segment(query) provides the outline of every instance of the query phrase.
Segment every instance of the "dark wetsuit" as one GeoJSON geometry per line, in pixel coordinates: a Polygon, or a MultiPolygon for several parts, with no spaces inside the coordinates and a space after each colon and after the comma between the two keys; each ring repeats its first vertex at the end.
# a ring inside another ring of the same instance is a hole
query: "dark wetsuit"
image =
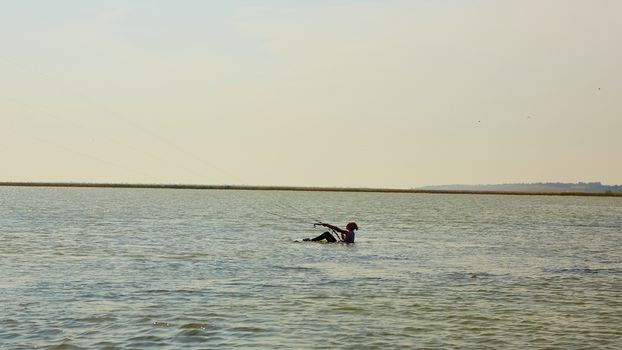
{"type": "MultiPolygon", "coordinates": [[[[312,239],[310,240],[313,241],[320,241],[325,239],[326,241],[331,243],[339,241],[335,238],[335,236],[334,235],[327,231],[328,232],[325,232],[319,236],[312,239]]],[[[345,233],[345,240],[342,242],[349,243],[354,243],[354,239],[355,235],[354,230],[352,230],[345,233]]]]}
{"type": "Polygon", "coordinates": [[[337,242],[337,240],[334,235],[333,235],[327,231],[317,237],[316,237],[310,240],[313,241],[320,241],[325,239],[328,242],[337,242]]]}

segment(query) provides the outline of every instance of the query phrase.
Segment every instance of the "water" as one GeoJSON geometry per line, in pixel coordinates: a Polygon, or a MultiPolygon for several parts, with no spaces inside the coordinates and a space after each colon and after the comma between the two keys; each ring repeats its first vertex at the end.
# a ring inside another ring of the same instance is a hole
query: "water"
{"type": "Polygon", "coordinates": [[[622,338],[622,199],[614,198],[401,194],[172,190],[0,188],[0,349],[84,349],[335,348],[366,349],[396,348],[617,349],[622,338]],[[341,224],[353,218],[361,226],[355,245],[298,243],[292,241],[321,233],[307,216],[341,224]],[[268,212],[301,220],[281,219],[268,212]]]}

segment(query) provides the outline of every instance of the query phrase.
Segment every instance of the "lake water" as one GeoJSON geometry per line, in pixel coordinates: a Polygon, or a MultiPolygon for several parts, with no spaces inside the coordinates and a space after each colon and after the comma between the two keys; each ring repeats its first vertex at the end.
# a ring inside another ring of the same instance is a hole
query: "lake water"
{"type": "Polygon", "coordinates": [[[0,349],[131,349],[324,348],[377,349],[391,348],[516,349],[620,349],[622,342],[622,199],[573,197],[241,191],[120,189],[4,188],[0,189],[0,349]],[[311,226],[314,218],[341,225],[352,219],[360,225],[354,245],[293,242],[323,232],[311,226]]]}

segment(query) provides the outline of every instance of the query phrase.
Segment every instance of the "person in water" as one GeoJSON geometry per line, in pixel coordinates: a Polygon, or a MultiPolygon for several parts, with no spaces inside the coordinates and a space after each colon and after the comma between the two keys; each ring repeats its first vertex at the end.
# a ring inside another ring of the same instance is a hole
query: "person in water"
{"type": "MultiPolygon", "coordinates": [[[[321,223],[321,225],[339,233],[341,237],[340,236],[340,241],[346,243],[354,243],[355,237],[355,231],[359,229],[355,222],[349,222],[346,226],[346,230],[333,225],[325,223],[321,223]]],[[[325,240],[330,243],[337,242],[337,240],[331,233],[327,231],[316,237],[312,239],[306,238],[305,237],[304,241],[318,241],[325,240]]]]}

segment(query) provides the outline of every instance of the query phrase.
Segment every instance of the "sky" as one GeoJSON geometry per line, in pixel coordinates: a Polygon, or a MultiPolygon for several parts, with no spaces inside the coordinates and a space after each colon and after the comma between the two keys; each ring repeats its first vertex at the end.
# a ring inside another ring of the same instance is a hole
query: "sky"
{"type": "Polygon", "coordinates": [[[621,0],[525,0],[509,1],[393,0],[295,0],[160,1],[0,0],[0,181],[43,181],[413,188],[427,185],[599,181],[608,184],[622,184],[622,44],[621,0]]]}

